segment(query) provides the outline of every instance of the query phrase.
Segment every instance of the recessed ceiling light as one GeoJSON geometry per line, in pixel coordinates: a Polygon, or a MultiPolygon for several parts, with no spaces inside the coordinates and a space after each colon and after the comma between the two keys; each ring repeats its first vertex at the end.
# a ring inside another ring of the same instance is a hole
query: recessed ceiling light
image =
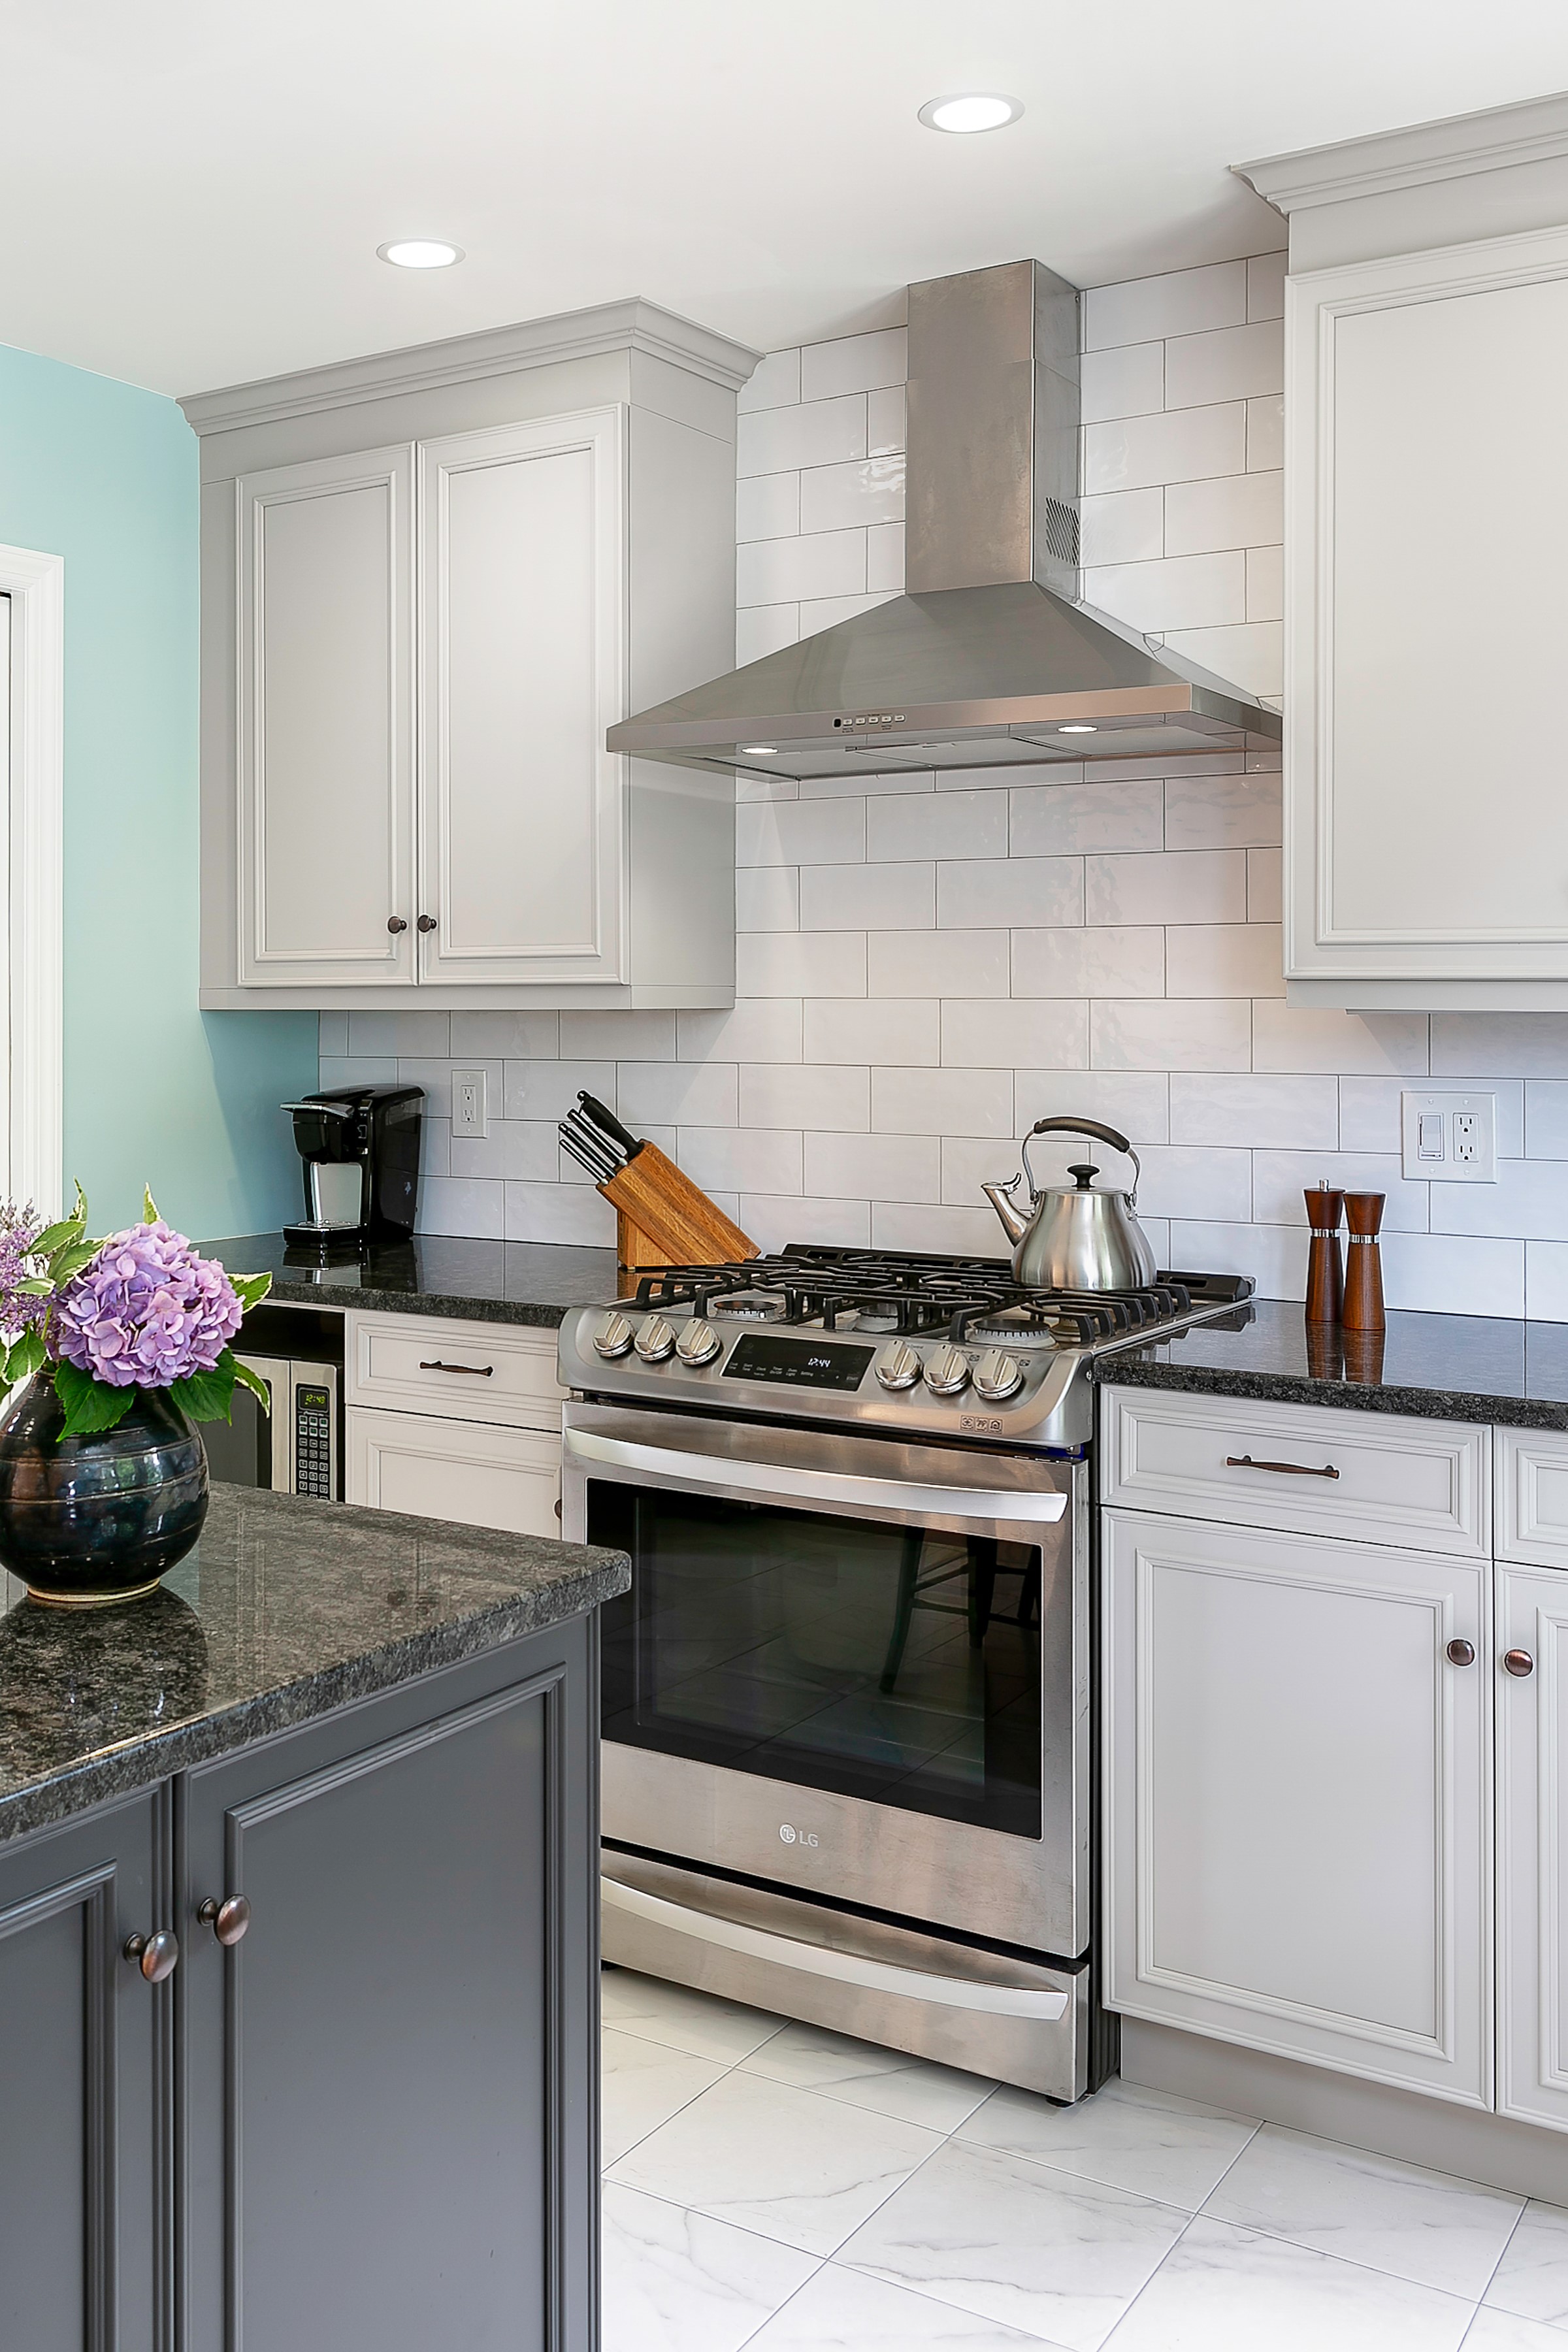
{"type": "Polygon", "coordinates": [[[952,94],[931,100],[919,109],[919,121],[932,130],[953,134],[971,134],[1005,127],[1020,118],[1025,109],[1020,100],[1000,93],[952,94]]]}
{"type": "Polygon", "coordinates": [[[465,257],[463,249],[446,240],[428,238],[411,238],[387,242],[377,248],[378,257],[396,267],[413,269],[442,268],[461,262],[465,257]]]}
{"type": "Polygon", "coordinates": [[[1095,724],[1085,722],[1066,722],[1057,731],[1065,734],[1086,734],[1098,731],[1095,724]]]}
{"type": "Polygon", "coordinates": [[[751,744],[738,747],[739,751],[744,755],[763,757],[777,755],[778,747],[771,744],[751,744]]]}

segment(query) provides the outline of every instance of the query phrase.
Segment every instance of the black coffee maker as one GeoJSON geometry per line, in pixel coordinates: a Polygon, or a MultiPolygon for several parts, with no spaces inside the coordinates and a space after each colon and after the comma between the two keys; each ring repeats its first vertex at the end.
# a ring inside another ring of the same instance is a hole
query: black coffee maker
{"type": "Polygon", "coordinates": [[[302,1222],[284,1227],[283,1238],[289,1246],[347,1255],[368,1244],[406,1241],[416,1223],[424,1090],[416,1086],[381,1085],[328,1089],[280,1106],[292,1116],[295,1141],[302,1160],[305,1214],[302,1222]]]}

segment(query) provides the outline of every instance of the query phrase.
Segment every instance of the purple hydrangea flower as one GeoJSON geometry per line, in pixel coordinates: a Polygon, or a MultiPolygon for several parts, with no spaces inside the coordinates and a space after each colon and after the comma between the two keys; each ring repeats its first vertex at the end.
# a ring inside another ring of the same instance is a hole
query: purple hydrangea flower
{"type": "Polygon", "coordinates": [[[29,1262],[32,1246],[44,1225],[30,1203],[22,1208],[8,1201],[0,1205],[0,1332],[15,1336],[37,1321],[47,1302],[38,1296],[23,1293],[17,1287],[21,1280],[35,1272],[29,1262]]]}
{"type": "Polygon", "coordinates": [[[160,1220],[116,1234],[102,1244],[93,1259],[67,1283],[54,1304],[48,1336],[50,1350],[110,1386],[160,1388],[214,1366],[242,1322],[241,1304],[220,1264],[199,1257],[186,1239],[160,1220]]]}

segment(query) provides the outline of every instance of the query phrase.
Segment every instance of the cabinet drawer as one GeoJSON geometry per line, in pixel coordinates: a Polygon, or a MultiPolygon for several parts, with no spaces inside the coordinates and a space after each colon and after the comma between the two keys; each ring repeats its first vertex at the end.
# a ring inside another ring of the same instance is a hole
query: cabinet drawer
{"type": "Polygon", "coordinates": [[[1328,1408],[1297,1407],[1152,1391],[1109,1389],[1104,1399],[1103,1502],[1205,1519],[1484,1558],[1490,1551],[1489,1432],[1468,1425],[1328,1408]]]}
{"type": "Polygon", "coordinates": [[[352,1503],[416,1516],[535,1536],[559,1536],[560,1438],[556,1434],[352,1407],[346,1413],[345,1498],[352,1503]]]}
{"type": "Polygon", "coordinates": [[[351,1317],[346,1352],[346,1401],[352,1404],[376,1405],[462,1420],[543,1429],[558,1427],[560,1401],[565,1393],[556,1379],[557,1335],[554,1329],[374,1314],[351,1317]]]}
{"type": "Polygon", "coordinates": [[[1494,1432],[1496,1493],[1496,1552],[1500,1558],[1542,1567],[1568,1569],[1568,1434],[1500,1428],[1494,1432]]]}

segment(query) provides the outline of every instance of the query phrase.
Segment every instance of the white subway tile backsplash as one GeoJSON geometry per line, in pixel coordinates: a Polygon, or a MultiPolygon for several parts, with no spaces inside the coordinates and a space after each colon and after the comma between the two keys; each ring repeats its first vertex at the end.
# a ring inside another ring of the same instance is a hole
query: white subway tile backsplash
{"type": "Polygon", "coordinates": [[[1160,561],[1110,566],[1085,572],[1084,592],[1088,603],[1145,632],[1217,626],[1246,622],[1246,559],[1238,549],[1223,552],[1167,557],[1160,561]]]}
{"type": "Polygon", "coordinates": [[[1089,495],[1133,490],[1147,486],[1233,475],[1247,470],[1247,414],[1244,403],[1234,403],[1088,425],[1083,432],[1083,489],[1089,495]]]}
{"type": "Polygon", "coordinates": [[[1300,1301],[1304,1297],[1308,1240],[1306,1228],[1181,1220],[1171,1222],[1167,1264],[1170,1268],[1250,1275],[1261,1297],[1300,1301]]]}
{"type": "Polygon", "coordinates": [[[1526,1080],[1525,1085],[1525,1145],[1531,1158],[1555,1160],[1568,1160],[1568,1080],[1526,1080]]]}
{"type": "Polygon", "coordinates": [[[870,1204],[868,1199],[820,1199],[800,1196],[742,1193],[738,1200],[737,1222],[763,1251],[779,1251],[792,1243],[825,1244],[842,1247],[868,1246],[870,1242],[870,1204]]]}
{"type": "Polygon", "coordinates": [[[1439,1234],[1390,1233],[1381,1244],[1385,1299],[1389,1307],[1443,1311],[1461,1315],[1520,1317],[1525,1312],[1525,1241],[1521,1239],[1457,1237],[1439,1234]]]}
{"type": "Polygon", "coordinates": [[[866,583],[868,593],[882,599],[902,593],[905,576],[905,524],[900,521],[868,524],[867,531],[866,583]]]}
{"type": "Polygon", "coordinates": [[[617,1065],[616,1108],[620,1118],[640,1133],[651,1125],[733,1125],[738,1118],[737,1070],[735,1064],[623,1061],[617,1065]]]}
{"type": "Polygon", "coordinates": [[[914,795],[885,796],[867,803],[867,856],[873,859],[925,859],[1006,858],[1009,845],[1009,796],[1005,787],[914,795]]]}
{"type": "Polygon", "coordinates": [[[935,1066],[941,1060],[940,1003],[934,999],[869,998],[810,1000],[804,1006],[803,1056],[808,1064],[852,1063],[935,1066]]]}
{"type": "Polygon", "coordinates": [[[1028,856],[1108,851],[1156,851],[1165,845],[1163,784],[1156,779],[1127,782],[1052,783],[1020,785],[1011,791],[1009,845],[1013,856],[1028,856]]]}
{"type": "Polygon", "coordinates": [[[1279,393],[1283,380],[1283,321],[1276,320],[1174,338],[1165,344],[1165,396],[1167,408],[1177,410],[1279,393]]]}
{"type": "Polygon", "coordinates": [[[854,866],[810,865],[801,869],[801,924],[806,929],[905,929],[930,932],[935,917],[935,866],[929,863],[868,863],[854,866]]]}
{"type": "Polygon", "coordinates": [[[861,594],[866,591],[866,550],[864,530],[829,530],[791,538],[759,539],[736,548],[737,599],[742,606],[861,594]]]}
{"type": "Polygon", "coordinates": [[[866,456],[867,412],[863,394],[746,413],[737,419],[737,475],[742,478],[850,460],[866,456]]]}
{"type": "Polygon", "coordinates": [[[615,1208],[590,1183],[508,1181],[504,1186],[504,1237],[509,1239],[614,1248],[616,1230],[615,1208]]]}
{"type": "Polygon", "coordinates": [[[737,866],[735,887],[735,919],[738,931],[795,930],[800,929],[800,869],[795,866],[737,866]]]}
{"type": "Polygon", "coordinates": [[[863,1131],[869,1128],[869,1072],[867,1066],[765,1063],[742,1066],[740,1074],[740,1124],[749,1129],[814,1129],[863,1131]]]}
{"type": "Polygon", "coordinates": [[[679,1162],[692,1181],[705,1189],[782,1194],[801,1192],[802,1139],[800,1133],[760,1128],[706,1128],[695,1126],[679,1129],[678,1149],[679,1162]]]}
{"type": "Polygon", "coordinates": [[[1008,995],[1011,933],[1004,928],[945,931],[939,944],[927,934],[872,931],[868,937],[868,993],[873,997],[924,997],[930,994],[935,976],[934,951],[940,944],[942,984],[951,993],[998,999],[1008,995]]]}
{"type": "Polygon", "coordinates": [[[1246,920],[1246,866],[1243,853],[1234,850],[1163,852],[1157,855],[1099,855],[1086,858],[1086,912],[1089,922],[1109,924],[1170,924],[1237,922],[1246,920]]]}
{"type": "MultiPolygon", "coordinates": [[[[1280,776],[1277,772],[1265,774],[1184,775],[1169,778],[1163,784],[1164,845],[1172,851],[1216,847],[1278,847],[1281,831],[1280,776]]],[[[1247,919],[1270,919],[1250,913],[1247,919]]]]}
{"type": "Polygon", "coordinates": [[[1013,1079],[1011,1070],[942,1068],[873,1068],[871,1075],[871,1127],[878,1131],[900,1134],[1011,1136],[1013,1120],[1013,1079]]]}
{"type": "Polygon", "coordinates": [[[1068,856],[944,862],[938,866],[937,921],[942,929],[975,929],[992,925],[1077,924],[1084,919],[1084,860],[1068,856]]]}
{"type": "Polygon", "coordinates": [[[1282,547],[1253,546],[1247,551],[1247,617],[1248,622],[1282,621],[1284,591],[1282,547]]]}
{"type": "Polygon", "coordinates": [[[1425,1075],[1427,1062],[1426,1015],[1413,1013],[1359,1013],[1273,1003],[1254,1007],[1253,1060],[1255,1068],[1263,1071],[1371,1075],[1382,1072],[1402,1073],[1415,1078],[1425,1075]]]}
{"type": "Polygon", "coordinates": [[[1250,257],[1247,264],[1247,315],[1249,320],[1276,319],[1283,315],[1287,253],[1280,250],[1250,257]]]}
{"type": "Polygon", "coordinates": [[[989,1207],[923,1206],[878,1202],[872,1203],[871,1236],[874,1246],[890,1250],[957,1253],[1004,1257],[1009,1255],[996,1220],[989,1207]]]}
{"type": "Polygon", "coordinates": [[[829,532],[849,528],[901,521],[904,516],[905,462],[901,452],[806,470],[800,476],[799,530],[804,533],[829,532]]]}
{"type": "Polygon", "coordinates": [[[394,1057],[333,1055],[321,1055],[319,1062],[318,1085],[323,1090],[352,1087],[396,1083],[398,1078],[397,1062],[394,1057]]]}
{"type": "Polygon", "coordinates": [[[554,1059],[560,1055],[560,1015],[553,1012],[494,1012],[452,1013],[450,1051],[453,1059],[554,1059]]]}
{"type": "Polygon", "coordinates": [[[1142,1171],[1139,1188],[1139,1209],[1168,1219],[1193,1218],[1245,1223],[1252,1217],[1252,1154],[1245,1149],[1218,1150],[1154,1144],[1142,1149],[1142,1171]]]}
{"type": "Polygon", "coordinates": [[[800,635],[803,639],[853,617],[889,600],[892,590],[878,593],[867,593],[803,601],[800,606],[800,635]]]}
{"type": "Polygon", "coordinates": [[[1164,554],[1171,558],[1220,550],[1279,548],[1283,528],[1282,473],[1249,472],[1209,480],[1170,484],[1163,491],[1164,554]]]}
{"type": "Polygon", "coordinates": [[[736,942],[736,994],[752,997],[864,996],[867,992],[867,940],[864,932],[741,934],[736,942]]]}
{"type": "Polygon", "coordinates": [[[1279,923],[1282,919],[1282,852],[1277,848],[1248,848],[1247,852],[1247,915],[1248,920],[1279,923]]]}
{"type": "Polygon", "coordinates": [[[389,1013],[354,1011],[350,1013],[348,1054],[354,1058],[394,1056],[400,1059],[446,1057],[451,1053],[450,1014],[444,1013],[407,1012],[389,1013]]]}
{"type": "Polygon", "coordinates": [[[1481,1070],[1523,1078],[1568,1077],[1568,1014],[1547,1013],[1438,1013],[1431,1015],[1431,1067],[1434,1076],[1481,1070]]]}
{"type": "MultiPolygon", "coordinates": [[[[983,1199],[982,1187],[985,1182],[1006,1181],[1017,1171],[1018,1159],[1015,1146],[998,1138],[978,1139],[949,1136],[941,1140],[941,1200],[950,1205],[979,1206],[983,1199]]],[[[1042,1176],[1047,1165],[1045,1153],[1037,1147],[1032,1154],[1032,1164],[1042,1176]]],[[[999,1219],[994,1227],[997,1250],[1008,1248],[999,1219]]]]}
{"type": "Polygon", "coordinates": [[[738,394],[737,409],[742,414],[775,406],[793,404],[800,400],[801,352],[797,347],[765,355],[738,394]]]}
{"type": "Polygon", "coordinates": [[[1157,997],[1164,994],[1165,932],[1160,926],[1018,929],[1013,935],[1013,992],[1016,998],[1157,997]]]}
{"type": "Polygon", "coordinates": [[[907,373],[907,331],[900,327],[805,345],[800,352],[800,398],[805,403],[904,384],[907,373]]]}
{"type": "Polygon", "coordinates": [[[1525,1245],[1526,1314],[1532,1318],[1568,1323],[1568,1244],[1527,1240],[1525,1245]]]}
{"type": "Polygon", "coordinates": [[[865,853],[866,818],[864,800],[858,798],[753,804],[736,809],[736,856],[738,866],[826,865],[838,866],[861,860],[865,853]]]}
{"type": "Polygon", "coordinates": [[[1090,289],[1085,295],[1085,346],[1088,351],[1179,337],[1191,332],[1235,326],[1247,318],[1247,262],[1230,261],[1090,289]]]}
{"type": "Polygon", "coordinates": [[[736,664],[742,667],[797,641],[799,635],[799,607],[795,602],[737,610],[736,621],[736,664]]]}
{"type": "Polygon", "coordinates": [[[1089,1060],[1095,1068],[1165,1071],[1244,1071],[1248,1066],[1251,1008],[1247,1003],[1152,1000],[1103,1000],[1091,1004],[1089,1060]]]}
{"type": "Polygon", "coordinates": [[[1339,1137],[1338,1086],[1331,1076],[1173,1073],[1171,1081],[1171,1133],[1172,1142],[1304,1150],[1336,1149],[1339,1137]]]}
{"type": "Polygon", "coordinates": [[[1230,680],[1258,698],[1277,697],[1282,692],[1283,635],[1280,622],[1248,621],[1223,626],[1173,628],[1164,634],[1167,648],[1230,680]]]}
{"type": "Polygon", "coordinates": [[[1171,997],[1284,997],[1281,934],[1275,926],[1237,922],[1220,925],[1176,925],[1166,930],[1165,992],[1171,997]]]}
{"type": "Polygon", "coordinates": [[[674,1059],[674,1012],[647,1010],[606,1012],[570,1011],[561,1014],[561,1055],[646,1060],[674,1059]]]}
{"type": "MultiPolygon", "coordinates": [[[[1146,1143],[1163,1143],[1169,1139],[1169,1077],[1163,1073],[1136,1071],[1019,1069],[1015,1074],[1016,1132],[1021,1136],[1041,1117],[1091,1118],[1125,1134],[1139,1150],[1146,1143]]],[[[1078,1157],[1078,1147],[1068,1139],[1068,1158],[1078,1157]]]]}
{"type": "Polygon", "coordinates": [[[799,1061],[802,1057],[802,1007],[799,1001],[782,997],[749,1000],[740,997],[729,1011],[683,1011],[677,1013],[678,1058],[683,1061],[722,1060],[756,1062],[765,1060],[799,1061]]]}
{"type": "Polygon", "coordinates": [[[1247,401],[1246,440],[1246,468],[1249,471],[1270,471],[1282,467],[1284,446],[1282,394],[1270,394],[1247,401]]]}
{"type": "Polygon", "coordinates": [[[804,1137],[805,1181],[811,1193],[915,1202],[936,1202],[941,1197],[941,1139],[934,1135],[893,1133],[807,1133],[804,1137]]]}
{"type": "Polygon", "coordinates": [[[873,389],[868,393],[868,455],[873,457],[905,449],[907,423],[905,385],[900,383],[896,385],[873,389]]]}
{"type": "Polygon", "coordinates": [[[419,1216],[421,1230],[433,1234],[501,1239],[505,1231],[505,1187],[502,1181],[431,1177],[421,1181],[419,1216]]]}
{"type": "Polygon", "coordinates": [[[795,471],[743,478],[737,483],[736,533],[737,543],[795,535],[801,530],[801,475],[795,471]]]}
{"type": "Polygon", "coordinates": [[[318,1051],[321,1055],[346,1057],[349,1052],[349,1014],[347,1011],[324,1011],[318,1017],[318,1051]]]}
{"type": "Polygon", "coordinates": [[[1253,1213],[1260,1223],[1278,1224],[1306,1223],[1305,1191],[1322,1183],[1335,1189],[1381,1192],[1386,1196],[1384,1230],[1423,1232],[1428,1227],[1428,1187],[1424,1181],[1404,1180],[1400,1155],[1328,1150],[1308,1151],[1258,1150],[1253,1151],[1253,1213]]]}
{"type": "Polygon", "coordinates": [[[576,1107],[579,1091],[587,1091],[614,1109],[616,1087],[616,1063],[612,1060],[571,1060],[557,1062],[507,1061],[500,1108],[508,1120],[556,1122],[576,1107]]]}
{"type": "Polygon", "coordinates": [[[1164,342],[1157,341],[1084,353],[1080,362],[1081,422],[1085,425],[1157,412],[1164,407],[1164,342]]]}
{"type": "Polygon", "coordinates": [[[1037,1066],[1064,1067],[1087,1066],[1089,1059],[1089,1007],[1087,1003],[1067,999],[1013,997],[1005,1000],[944,999],[942,1013],[942,1064],[962,1068],[1037,1066]]]}
{"type": "Polygon", "coordinates": [[[1080,502],[1080,550],[1085,567],[1100,567],[1159,559],[1164,552],[1164,491],[1157,486],[1085,496],[1080,502]]]}
{"type": "Polygon", "coordinates": [[[1497,1185],[1431,1181],[1430,1228],[1435,1233],[1484,1236],[1500,1232],[1530,1239],[1568,1243],[1568,1190],[1561,1163],[1552,1160],[1499,1159],[1497,1185]]]}

